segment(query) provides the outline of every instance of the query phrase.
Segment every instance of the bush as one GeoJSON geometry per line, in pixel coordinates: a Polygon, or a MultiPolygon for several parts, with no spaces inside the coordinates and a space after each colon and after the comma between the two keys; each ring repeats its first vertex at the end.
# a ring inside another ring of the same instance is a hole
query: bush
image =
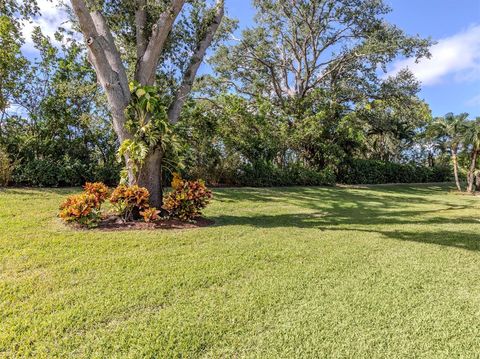
{"type": "Polygon", "coordinates": [[[340,168],[337,175],[337,181],[346,184],[375,184],[398,183],[414,183],[441,182],[450,181],[452,176],[451,172],[448,168],[440,167],[429,167],[412,164],[400,164],[375,160],[354,159],[344,164],[340,168]]]}
{"type": "Polygon", "coordinates": [[[136,185],[129,186],[125,185],[120,185],[115,188],[110,197],[110,201],[124,221],[132,220],[139,216],[140,212],[149,208],[149,193],[147,189],[136,185]]]}
{"type": "Polygon", "coordinates": [[[11,161],[6,151],[4,151],[1,147],[0,149],[0,186],[7,186],[11,179],[14,168],[14,166],[11,161]]]}
{"type": "Polygon", "coordinates": [[[66,200],[60,207],[60,211],[59,215],[65,222],[75,222],[83,226],[92,227],[97,225],[101,217],[100,211],[101,203],[95,195],[84,192],[80,194],[69,196],[66,200]]]}
{"type": "Polygon", "coordinates": [[[164,201],[163,209],[165,209],[170,217],[177,218],[184,220],[192,220],[201,215],[201,210],[206,207],[212,197],[212,192],[206,188],[205,184],[202,180],[192,181],[183,180],[178,174],[175,174],[172,183],[172,191],[165,196],[164,201]]]}
{"type": "Polygon", "coordinates": [[[29,185],[37,186],[54,187],[66,185],[78,186],[85,182],[90,176],[88,167],[77,161],[66,163],[61,159],[44,158],[42,159],[33,159],[19,165],[15,172],[14,177],[15,183],[29,185]]]}
{"type": "Polygon", "coordinates": [[[448,165],[440,165],[432,167],[432,172],[430,176],[430,182],[449,182],[454,181],[453,169],[448,165]]]}
{"type": "Polygon", "coordinates": [[[284,169],[285,175],[288,180],[286,181],[286,185],[310,186],[331,185],[335,185],[336,178],[334,172],[328,169],[326,169],[319,171],[307,168],[299,164],[292,164],[284,169]]]}

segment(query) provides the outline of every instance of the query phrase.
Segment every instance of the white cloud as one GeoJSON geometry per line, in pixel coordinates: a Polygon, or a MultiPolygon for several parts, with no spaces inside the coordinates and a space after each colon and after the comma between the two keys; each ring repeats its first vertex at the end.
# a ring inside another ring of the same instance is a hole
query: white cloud
{"type": "Polygon", "coordinates": [[[424,85],[434,85],[440,82],[450,75],[453,76],[454,81],[461,82],[466,82],[480,78],[480,25],[476,25],[470,27],[465,31],[459,33],[452,36],[441,39],[434,45],[430,49],[432,55],[431,59],[423,59],[416,63],[414,59],[401,60],[395,63],[390,75],[394,74],[404,68],[409,68],[424,85]]]}
{"type": "Polygon", "coordinates": [[[70,28],[69,24],[67,23],[68,19],[67,15],[64,9],[61,5],[61,0],[38,0],[38,5],[40,9],[40,16],[37,17],[30,22],[25,22],[24,27],[22,31],[25,39],[25,43],[21,50],[28,53],[35,52],[31,36],[35,27],[39,26],[41,29],[43,34],[54,40],[54,35],[60,25],[66,28],[70,28]]]}

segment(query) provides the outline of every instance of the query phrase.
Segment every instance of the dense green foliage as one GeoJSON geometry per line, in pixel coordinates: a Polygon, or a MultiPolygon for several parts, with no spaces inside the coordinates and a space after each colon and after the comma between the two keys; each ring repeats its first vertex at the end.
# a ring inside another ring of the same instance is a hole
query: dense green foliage
{"type": "Polygon", "coordinates": [[[235,177],[231,178],[232,184],[240,186],[266,187],[273,186],[291,186],[293,185],[306,186],[333,185],[336,181],[334,173],[328,170],[318,171],[305,167],[300,164],[293,164],[280,168],[270,163],[262,162],[255,162],[252,164],[247,164],[240,167],[235,177]]]}
{"type": "Polygon", "coordinates": [[[95,77],[90,68],[83,52],[77,43],[65,40],[67,44],[60,49],[53,46],[51,40],[43,35],[37,27],[34,38],[35,45],[39,52],[39,57],[29,64],[28,70],[20,77],[16,92],[10,92],[10,105],[15,107],[17,111],[1,111],[2,120],[0,126],[0,143],[8,152],[16,165],[14,171],[12,180],[18,184],[41,186],[78,185],[95,179],[109,183],[114,183],[118,181],[120,167],[115,160],[116,142],[102,96],[95,82],[95,77]]]}
{"type": "Polygon", "coordinates": [[[237,150],[248,162],[263,161],[275,164],[281,168],[290,163],[299,163],[311,169],[336,171],[340,165],[353,157],[368,158],[399,162],[405,160],[405,152],[415,141],[416,132],[430,120],[430,111],[427,104],[418,98],[419,85],[410,72],[401,70],[396,76],[379,76],[378,69],[385,69],[388,63],[399,55],[418,58],[428,56],[429,40],[409,36],[392,24],[387,23],[383,17],[391,10],[381,1],[314,1],[260,0],[254,2],[257,10],[254,26],[244,31],[238,42],[220,47],[212,60],[214,75],[205,80],[203,91],[209,95],[208,102],[196,106],[203,106],[202,114],[210,112],[212,117],[221,117],[226,146],[237,150]]]}
{"type": "Polygon", "coordinates": [[[0,10],[0,113],[3,113],[8,106],[11,98],[18,90],[17,82],[21,76],[22,71],[26,69],[27,62],[21,53],[22,38],[20,35],[19,30],[12,18],[5,15],[4,16],[0,10]]]}
{"type": "Polygon", "coordinates": [[[9,189],[0,191],[0,261],[2,268],[0,279],[0,346],[4,357],[47,358],[125,357],[288,358],[350,357],[371,358],[444,358],[469,357],[480,351],[480,299],[478,281],[480,275],[479,198],[449,193],[452,188],[433,186],[383,186],[364,189],[328,188],[244,189],[221,189],[214,192],[215,201],[205,211],[206,216],[216,221],[216,226],[191,230],[106,232],[98,230],[73,231],[53,216],[61,199],[77,190],[41,190],[9,189]]]}
{"type": "MultiPolygon", "coordinates": [[[[146,158],[155,151],[161,156],[163,184],[170,184],[172,171],[180,171],[186,179],[202,179],[213,185],[258,186],[315,185],[342,183],[368,183],[446,181],[453,179],[447,167],[451,163],[460,189],[462,180],[468,180],[467,189],[473,192],[478,170],[479,126],[464,115],[432,120],[429,106],[417,97],[420,85],[407,70],[387,78],[378,72],[398,56],[419,58],[428,56],[429,40],[407,35],[395,25],[385,22],[384,17],[390,10],[383,1],[370,0],[346,1],[325,0],[290,2],[286,0],[254,1],[257,12],[254,25],[243,32],[237,42],[224,42],[235,27],[235,21],[225,18],[215,40],[210,61],[212,70],[198,79],[176,126],[169,123],[168,114],[183,72],[189,67],[188,54],[193,51],[213,8],[202,1],[187,4],[190,10],[181,15],[171,34],[153,86],[141,86],[135,82],[131,83],[131,100],[125,110],[127,139],[120,143],[113,131],[112,118],[104,92],[97,84],[98,79],[87,60],[85,48],[67,31],[60,29],[56,35],[56,45],[37,28],[32,39],[38,51],[37,59],[26,60],[20,53],[22,20],[37,14],[34,2],[8,1],[1,17],[2,51],[6,51],[0,63],[1,76],[0,143],[10,161],[12,184],[46,186],[78,185],[94,180],[116,185],[120,178],[133,183],[140,181],[140,172],[151,165],[146,158]],[[124,160],[129,172],[122,172],[118,157],[124,160]]],[[[108,24],[116,34],[115,43],[124,50],[121,57],[130,66],[135,57],[134,11],[123,3],[105,2],[103,10],[108,24]]],[[[164,9],[167,2],[159,2],[149,9],[148,26],[152,25],[153,18],[164,9]]],[[[131,70],[127,78],[134,78],[131,70]]]]}
{"type": "Polygon", "coordinates": [[[447,166],[433,166],[435,167],[420,166],[416,164],[400,164],[388,162],[384,162],[379,160],[370,160],[354,159],[340,168],[336,182],[347,184],[373,184],[396,183],[416,183],[439,182],[445,182],[453,180],[451,168],[447,166]]]}

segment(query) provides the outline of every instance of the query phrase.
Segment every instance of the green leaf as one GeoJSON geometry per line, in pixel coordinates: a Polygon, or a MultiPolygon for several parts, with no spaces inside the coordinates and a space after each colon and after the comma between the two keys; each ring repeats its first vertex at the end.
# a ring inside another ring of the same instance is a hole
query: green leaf
{"type": "Polygon", "coordinates": [[[139,96],[139,98],[145,95],[146,93],[146,91],[144,89],[140,88],[141,89],[137,89],[135,93],[138,98],[139,96]]]}

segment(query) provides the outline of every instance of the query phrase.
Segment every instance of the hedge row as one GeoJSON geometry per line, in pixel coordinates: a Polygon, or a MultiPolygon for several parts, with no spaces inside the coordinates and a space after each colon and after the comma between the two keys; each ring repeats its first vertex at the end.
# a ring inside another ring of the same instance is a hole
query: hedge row
{"type": "Polygon", "coordinates": [[[284,168],[280,168],[272,164],[264,163],[257,163],[254,165],[248,164],[241,167],[238,171],[234,184],[240,186],[262,187],[279,186],[308,186],[331,185],[335,185],[335,174],[330,170],[317,171],[306,168],[298,164],[293,164],[284,168]]]}
{"type": "Polygon", "coordinates": [[[337,182],[345,184],[375,184],[398,183],[414,183],[443,182],[452,181],[453,177],[452,170],[447,167],[429,167],[412,164],[401,164],[372,160],[367,160],[355,159],[341,166],[337,174],[337,182]]]}
{"type": "Polygon", "coordinates": [[[18,185],[48,187],[71,186],[79,186],[87,182],[99,181],[111,185],[118,183],[119,179],[120,165],[107,165],[92,163],[87,165],[79,161],[71,161],[67,159],[56,159],[44,158],[46,159],[33,160],[16,166],[13,170],[12,182],[18,185]]]}
{"type": "MultiPolygon", "coordinates": [[[[453,176],[450,167],[428,167],[411,164],[400,164],[371,160],[364,160],[356,159],[341,165],[336,174],[329,170],[317,171],[305,167],[299,164],[292,164],[282,169],[270,163],[260,162],[253,164],[246,164],[232,170],[216,183],[235,186],[267,187],[274,186],[307,186],[332,185],[336,183],[349,184],[419,183],[451,181],[453,176]]],[[[96,165],[86,166],[78,162],[56,161],[46,159],[29,162],[25,165],[17,167],[13,173],[12,182],[21,185],[54,187],[59,186],[77,186],[89,181],[100,181],[110,184],[118,183],[119,173],[119,167],[115,166],[96,165]]],[[[169,178],[164,178],[165,183],[169,183],[169,178]]]]}

